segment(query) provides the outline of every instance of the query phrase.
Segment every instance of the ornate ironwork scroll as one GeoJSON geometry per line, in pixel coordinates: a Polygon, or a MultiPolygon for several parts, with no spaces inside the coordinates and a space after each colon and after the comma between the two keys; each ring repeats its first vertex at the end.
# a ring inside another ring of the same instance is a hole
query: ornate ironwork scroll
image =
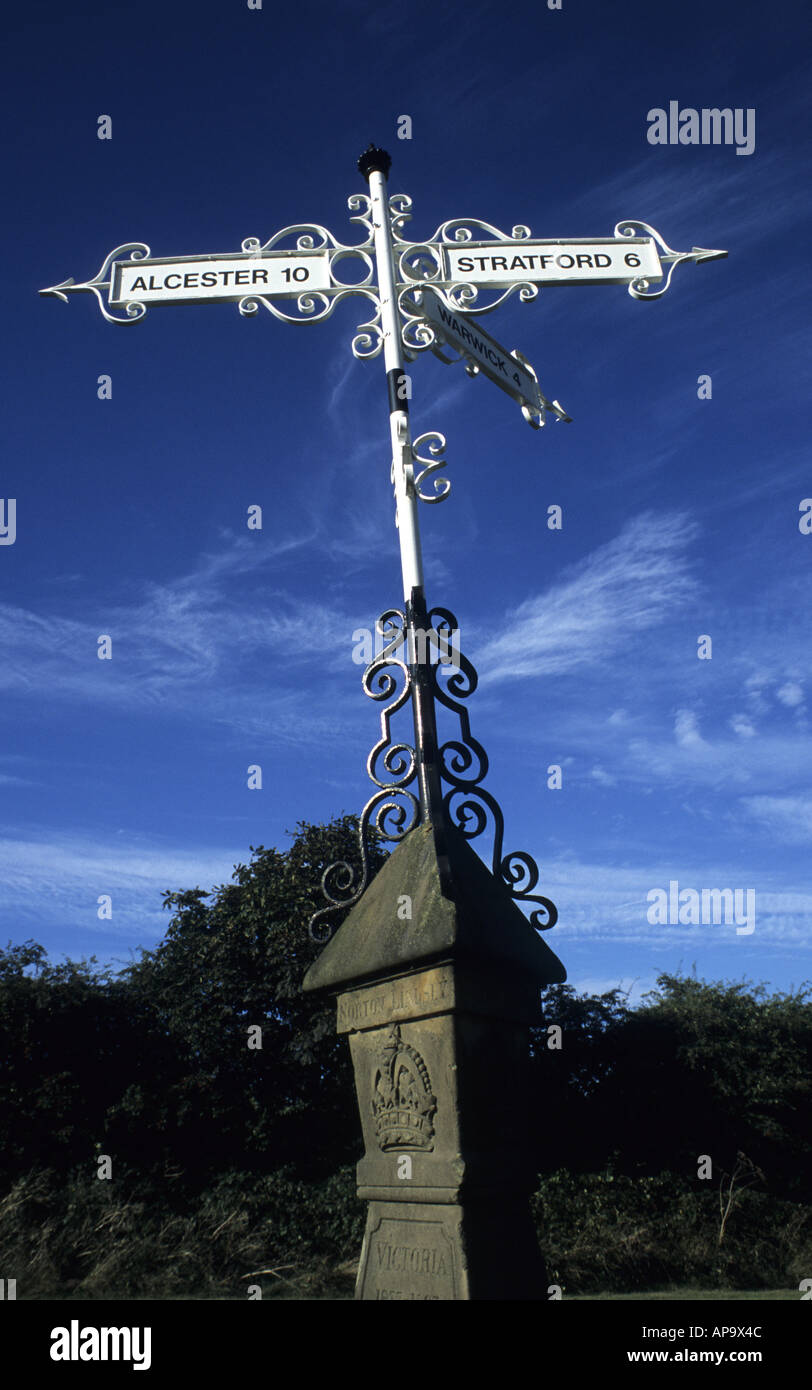
{"type": "Polygon", "coordinates": [[[471,841],[491,827],[493,834],[492,873],[519,903],[535,904],[529,920],[537,930],[549,930],[557,922],[557,910],[550,899],[534,891],[539,883],[539,870],[532,856],[522,850],[503,854],[504,818],[498,802],[482,784],[490,770],[486,750],[472,735],[465,700],[476,690],[479,678],[471,662],[459,651],[457,619],[449,609],[436,607],[427,612],[423,629],[410,627],[405,611],[390,608],[376,622],[376,635],[384,645],[364,671],[363,688],[373,700],[387,702],[381,713],[381,737],[372,749],[367,762],[368,774],[378,789],[368,801],[360,817],[358,837],[360,872],[343,860],[328,867],[322,878],[322,888],[329,905],[313,914],[308,928],[312,939],[323,945],[332,933],[327,918],[358,903],[369,882],[369,826],[384,840],[396,843],[429,818],[425,804],[411,788],[418,770],[414,744],[394,740],[391,719],[410,701],[414,703],[418,664],[428,672],[432,699],[459,719],[459,736],[439,744],[437,769],[443,789],[441,817],[471,841]]]}
{"type": "Polygon", "coordinates": [[[617,237],[629,237],[652,236],[660,249],[659,258],[662,264],[670,267],[663,287],[651,291],[649,281],[642,277],[631,282],[628,287],[629,294],[637,300],[652,300],[661,297],[669,288],[674,270],[677,266],[687,261],[698,263],[702,261],[727,257],[727,252],[694,247],[690,252],[680,253],[671,249],[658,232],[645,222],[629,220],[616,224],[613,235],[617,237]]]}
{"type": "Polygon", "coordinates": [[[447,443],[445,436],[438,432],[431,431],[420,435],[411,444],[413,462],[423,465],[421,470],[413,478],[413,487],[420,500],[429,504],[439,503],[447,497],[451,489],[451,482],[443,476],[435,476],[445,467],[447,462],[444,456],[447,443]],[[431,478],[434,492],[423,492],[420,485],[427,481],[431,478]],[[427,452],[421,453],[424,448],[427,452]]]}
{"type": "Polygon", "coordinates": [[[417,774],[414,745],[393,741],[391,719],[411,698],[411,675],[408,664],[395,653],[407,650],[406,615],[402,610],[389,609],[379,617],[375,626],[376,639],[382,639],[383,647],[365,669],[362,682],[365,693],[376,702],[386,702],[380,716],[381,737],[371,750],[367,762],[367,773],[378,789],[367,802],[361,814],[358,837],[360,872],[343,860],[330,865],[321,878],[321,887],[329,905],[317,911],[310,919],[309,934],[314,941],[325,943],[333,930],[329,925],[324,933],[316,925],[340,910],[348,908],[360,899],[369,882],[369,829],[371,824],[382,839],[396,843],[418,824],[420,816],[419,798],[409,789],[417,774]]]}
{"type": "MultiPolygon", "coordinates": [[[[328,228],[316,223],[292,224],[263,242],[257,237],[245,238],[234,257],[250,259],[282,251],[319,251],[327,253],[330,285],[295,295],[251,293],[233,299],[242,315],[249,318],[264,308],[277,319],[290,323],[315,323],[330,318],[338,304],[355,295],[368,299],[373,307],[369,320],[359,325],[351,343],[353,355],[362,360],[379,356],[383,343],[379,287],[375,284],[374,239],[370,197],[355,193],[348,198],[349,220],[362,228],[364,239],[354,244],[339,241],[328,228]],[[351,283],[341,278],[337,268],[346,260],[361,262],[363,277],[351,283]]],[[[517,223],[509,234],[479,218],[454,218],[444,221],[427,240],[411,242],[402,235],[411,215],[412,200],[406,194],[393,194],[389,201],[404,352],[409,360],[438,343],[433,326],[424,318],[413,295],[423,285],[431,285],[456,312],[474,316],[490,313],[515,294],[523,303],[537,299],[539,284],[521,280],[499,289],[445,279],[442,248],[464,244],[513,246],[519,251],[531,236],[530,227],[517,223]]],[[[142,243],[127,243],[110,252],[93,278],[81,283],[71,278],[39,292],[67,301],[70,293],[94,293],[103,317],[110,323],[131,324],[145,318],[148,306],[135,296],[124,303],[109,304],[115,262],[150,262],[150,248],[142,243]]],[[[652,227],[638,220],[617,223],[614,237],[650,236],[658,243],[661,262],[669,267],[665,283],[656,290],[642,277],[629,283],[628,292],[636,299],[657,299],[668,290],[675,267],[685,261],[711,260],[727,253],[695,248],[685,254],[674,251],[652,227]]]]}
{"type": "MultiPolygon", "coordinates": [[[[539,883],[539,871],[534,859],[525,851],[513,851],[503,856],[504,818],[498,802],[481,784],[488,774],[489,765],[486,750],[471,734],[468,712],[461,700],[469,698],[478,685],[478,676],[471,662],[460,653],[457,669],[431,665],[435,700],[459,717],[461,737],[441,743],[439,751],[441,781],[450,786],[443,799],[443,809],[448,821],[468,839],[474,839],[486,830],[489,813],[493,820],[494,838],[492,860],[492,872],[519,902],[538,904],[530,915],[531,924],[538,930],[549,930],[557,921],[557,910],[550,899],[533,891],[539,883]]],[[[457,619],[448,609],[437,607],[429,611],[429,624],[440,633],[444,629],[449,633],[457,631],[457,619]]]]}
{"type": "MultiPolygon", "coordinates": [[[[255,237],[243,239],[239,253],[230,253],[233,259],[245,258],[249,264],[256,258],[279,251],[325,251],[328,256],[330,287],[291,296],[267,295],[253,291],[233,299],[241,315],[251,318],[262,307],[279,320],[294,324],[319,322],[331,316],[337,305],[348,297],[359,296],[370,300],[374,309],[368,321],[359,325],[351,345],[356,358],[374,358],[382,349],[379,291],[374,281],[375,270],[370,199],[362,193],[349,196],[350,221],[359,224],[365,232],[364,240],[354,244],[341,243],[324,225],[313,223],[294,224],[280,230],[265,242],[255,237]],[[360,262],[364,273],[358,281],[350,282],[342,279],[337,268],[346,260],[360,262]]],[[[39,292],[67,301],[70,293],[92,292],[105,319],[112,323],[128,324],[138,322],[146,316],[148,306],[134,296],[120,307],[124,312],[114,314],[101,295],[104,290],[110,299],[115,261],[143,262],[151,257],[150,248],[142,243],[131,243],[116,248],[107,256],[93,280],[77,283],[72,278],[39,292]]]]}
{"type": "Polygon", "coordinates": [[[146,315],[146,305],[134,302],[126,304],[123,317],[111,314],[102,298],[101,290],[110,291],[113,262],[128,257],[133,261],[140,261],[151,256],[150,247],[143,243],[129,243],[117,247],[106,256],[96,276],[85,282],[76,282],[70,277],[58,285],[39,291],[42,296],[50,295],[69,303],[68,294],[75,292],[89,292],[95,295],[102,315],[110,323],[128,323],[137,322],[146,315]]]}
{"type": "Polygon", "coordinates": [[[415,322],[422,317],[410,295],[426,283],[441,287],[451,307],[472,316],[490,313],[515,293],[525,303],[538,297],[539,286],[531,282],[515,282],[499,292],[489,288],[484,293],[497,296],[480,303],[481,287],[467,282],[450,282],[445,279],[441,251],[443,246],[458,246],[476,239],[489,238],[503,246],[511,240],[520,248],[522,242],[531,236],[530,228],[523,224],[516,224],[509,235],[484,220],[473,218],[453,218],[441,223],[432,237],[420,242],[410,242],[400,235],[405,223],[411,219],[412,200],[405,195],[392,195],[390,199],[393,239],[398,256],[398,279],[404,287],[399,296],[399,308],[404,319],[403,336],[404,349],[411,355],[433,346],[436,336],[430,324],[415,322]]]}

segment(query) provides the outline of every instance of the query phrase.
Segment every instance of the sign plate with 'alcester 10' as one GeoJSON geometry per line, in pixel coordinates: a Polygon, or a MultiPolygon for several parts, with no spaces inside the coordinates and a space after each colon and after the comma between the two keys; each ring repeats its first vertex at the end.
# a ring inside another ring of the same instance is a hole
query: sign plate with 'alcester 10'
{"type": "Polygon", "coordinates": [[[187,302],[236,301],[254,294],[281,297],[328,289],[331,285],[328,253],[324,251],[282,251],[263,255],[245,253],[228,256],[206,255],[195,257],[117,261],[113,263],[109,303],[116,306],[134,302],[145,304],[187,302]]]}
{"type": "Polygon", "coordinates": [[[620,284],[643,278],[650,280],[662,278],[663,272],[653,238],[618,237],[593,240],[569,240],[468,242],[459,246],[442,246],[446,280],[496,286],[519,281],[567,285],[598,282],[620,284]]]}

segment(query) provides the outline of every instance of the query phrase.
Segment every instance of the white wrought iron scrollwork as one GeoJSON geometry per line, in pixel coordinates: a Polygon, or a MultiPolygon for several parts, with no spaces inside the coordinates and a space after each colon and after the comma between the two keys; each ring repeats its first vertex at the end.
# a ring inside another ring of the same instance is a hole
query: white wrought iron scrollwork
{"type": "MultiPolygon", "coordinates": [[[[350,210],[361,206],[366,210],[348,220],[364,225],[368,233],[366,239],[359,243],[344,243],[339,241],[329,229],[320,224],[311,223],[293,224],[277,232],[263,244],[257,237],[250,237],[243,240],[241,248],[244,253],[261,255],[276,249],[288,249],[280,245],[286,238],[295,237],[297,250],[327,250],[342,253],[357,253],[367,251],[373,246],[373,230],[369,215],[369,199],[361,195],[353,195],[347,200],[350,210]]],[[[371,268],[373,262],[367,257],[371,268]]]]}
{"type": "Polygon", "coordinates": [[[440,224],[433,236],[422,242],[411,242],[400,236],[400,229],[404,222],[411,219],[411,214],[406,211],[412,204],[411,199],[404,195],[393,195],[390,199],[390,206],[393,210],[392,223],[393,239],[397,245],[407,247],[428,247],[439,244],[447,244],[454,245],[474,240],[474,234],[470,228],[475,227],[479,233],[483,232],[489,237],[502,241],[507,239],[519,241],[528,239],[532,236],[530,228],[523,224],[516,224],[509,235],[484,220],[466,217],[449,219],[440,224]],[[401,208],[399,212],[394,211],[395,207],[401,208]]]}
{"type": "Polygon", "coordinates": [[[414,204],[410,196],[401,193],[389,195],[390,220],[393,240],[396,243],[404,241],[400,234],[402,229],[406,222],[412,220],[412,214],[410,210],[414,204]]]}
{"type": "MultiPolygon", "coordinates": [[[[407,281],[406,287],[399,295],[399,306],[410,318],[415,316],[410,309],[408,296],[410,292],[428,284],[446,296],[451,307],[470,316],[481,316],[492,312],[513,295],[517,295],[522,302],[530,302],[537,298],[540,286],[530,282],[516,282],[499,291],[492,287],[483,287],[466,281],[458,282],[446,282],[443,277],[443,270],[438,257],[432,272],[421,275],[406,273],[406,256],[412,253],[403,253],[399,267],[402,279],[407,281]],[[478,302],[483,289],[486,294],[497,296],[482,303],[478,302]]],[[[414,341],[412,337],[413,330],[407,322],[404,329],[404,343],[412,352],[432,344],[422,340],[414,341]],[[407,327],[410,337],[406,336],[407,327]]],[[[416,260],[408,269],[413,270],[429,264],[425,260],[416,260]]],[[[420,245],[420,252],[427,251],[429,247],[420,245]]]]}
{"type": "Polygon", "coordinates": [[[247,318],[257,314],[261,305],[278,320],[294,324],[320,322],[330,317],[339,303],[347,297],[360,295],[369,299],[375,307],[374,315],[369,321],[359,324],[351,345],[353,355],[357,358],[373,358],[381,352],[383,339],[380,324],[380,301],[376,292],[353,287],[337,291],[312,291],[298,296],[295,301],[274,299],[268,296],[252,294],[241,299],[238,303],[239,313],[247,318]],[[289,306],[294,302],[299,313],[289,312],[289,306]]]}
{"type": "MultiPolygon", "coordinates": [[[[398,256],[399,280],[408,287],[400,296],[399,305],[405,318],[403,333],[404,346],[411,354],[433,345],[433,341],[421,334],[411,320],[417,318],[407,296],[409,288],[429,284],[441,285],[451,307],[470,316],[480,316],[491,312],[516,293],[522,302],[530,302],[538,296],[538,286],[530,282],[517,282],[496,293],[496,297],[480,302],[482,287],[466,282],[446,283],[441,251],[444,246],[458,246],[474,240],[474,228],[479,240],[483,234],[503,246],[513,241],[519,246],[532,235],[530,228],[522,223],[513,227],[509,237],[498,228],[484,220],[472,218],[453,218],[440,224],[433,236],[423,241],[409,242],[399,234],[403,223],[412,217],[402,208],[411,206],[411,200],[401,194],[391,198],[393,239],[398,256]]],[[[486,293],[493,294],[494,290],[487,286],[486,293]]]]}
{"type": "Polygon", "coordinates": [[[42,296],[52,296],[68,302],[68,294],[75,292],[90,292],[95,295],[103,317],[110,323],[132,323],[140,321],[146,314],[146,306],[135,299],[124,304],[124,317],[111,314],[101,295],[102,290],[110,291],[113,264],[117,259],[127,257],[131,260],[139,261],[150,257],[150,249],[145,243],[128,243],[116,248],[107,255],[95,277],[85,282],[77,282],[71,277],[57,285],[39,291],[42,296]]]}
{"type": "Polygon", "coordinates": [[[444,455],[447,444],[445,436],[438,432],[425,432],[413,441],[411,450],[413,461],[424,465],[423,469],[414,476],[413,484],[417,497],[422,501],[429,504],[439,503],[447,497],[451,489],[451,483],[447,478],[433,475],[446,466],[444,455]],[[434,493],[427,493],[421,491],[420,483],[432,477],[434,493]],[[420,447],[427,449],[427,454],[421,454],[420,447]]]}
{"type": "MultiPolygon", "coordinates": [[[[238,255],[251,259],[281,251],[326,252],[330,283],[328,287],[296,296],[250,293],[235,299],[240,315],[251,318],[263,307],[279,320],[295,324],[320,322],[331,316],[338,304],[353,295],[371,300],[374,310],[369,320],[360,324],[352,341],[352,353],[359,358],[373,358],[381,352],[382,344],[380,297],[375,282],[374,238],[369,197],[354,193],[348,199],[350,221],[362,225],[366,234],[364,240],[356,244],[340,242],[324,225],[312,223],[293,224],[279,230],[264,242],[256,236],[243,239],[238,255]],[[351,283],[341,278],[339,267],[346,261],[361,262],[364,277],[351,283]]],[[[114,261],[146,261],[151,255],[150,248],[141,242],[119,246],[107,256],[96,276],[87,282],[75,283],[72,277],[58,285],[39,291],[43,296],[52,295],[66,301],[70,292],[87,291],[94,293],[104,318],[113,323],[133,323],[145,318],[148,306],[134,298],[124,305],[122,314],[112,313],[102,297],[102,290],[110,297],[114,261]]]]}
{"type": "Polygon", "coordinates": [[[398,308],[401,320],[401,339],[406,360],[414,360],[417,354],[431,348],[437,349],[437,336],[434,328],[423,315],[423,311],[414,294],[419,293],[417,285],[409,285],[398,291],[398,308]]]}
{"type": "Polygon", "coordinates": [[[517,282],[510,285],[486,304],[478,304],[482,288],[487,293],[496,293],[492,287],[483,287],[467,282],[457,282],[444,285],[443,290],[453,308],[470,316],[477,316],[491,313],[513,295],[517,295],[521,302],[530,302],[536,299],[539,293],[539,286],[529,282],[517,282]]]}
{"type": "MultiPolygon", "coordinates": [[[[432,285],[455,311],[473,317],[491,313],[516,294],[522,303],[532,302],[539,294],[539,284],[527,280],[497,287],[445,279],[443,248],[469,244],[521,247],[532,235],[526,224],[514,224],[509,236],[495,225],[478,218],[450,218],[439,225],[431,238],[412,242],[401,234],[411,217],[412,199],[403,193],[389,196],[392,237],[397,259],[398,305],[402,321],[402,342],[407,359],[437,344],[433,328],[424,321],[412,295],[421,285],[432,285]]],[[[367,297],[376,307],[370,321],[360,324],[351,344],[354,356],[364,359],[376,357],[382,349],[379,288],[375,283],[374,234],[370,197],[357,192],[347,199],[350,221],[364,230],[364,239],[356,244],[339,241],[327,227],[314,223],[292,224],[276,232],[265,242],[254,236],[242,240],[240,256],[256,257],[284,250],[327,253],[330,283],[328,287],[299,296],[249,294],[237,300],[239,312],[247,318],[257,313],[260,303],[278,319],[291,323],[315,323],[330,317],[336,305],[352,295],[367,297]],[[363,278],[352,283],[341,279],[336,268],[345,260],[360,260],[364,270],[363,278]],[[295,312],[280,306],[294,302],[295,312]]],[[[143,320],[148,306],[134,297],[121,306],[121,313],[112,312],[109,303],[114,261],[145,261],[152,255],[144,243],[128,243],[109,252],[95,278],[77,284],[72,277],[39,293],[66,300],[74,292],[93,292],[104,318],[111,323],[130,324],[143,320]]],[[[615,238],[651,237],[657,245],[662,264],[668,267],[665,283],[655,290],[643,275],[628,284],[629,295],[640,300],[658,299],[668,291],[675,267],[686,261],[697,262],[725,257],[727,252],[694,247],[690,252],[675,252],[649,224],[628,219],[615,225],[615,238]]]]}
{"type": "Polygon", "coordinates": [[[658,232],[644,221],[628,220],[616,224],[613,235],[617,237],[630,237],[651,236],[660,248],[659,257],[662,264],[669,266],[668,273],[664,284],[657,290],[650,289],[650,281],[643,276],[629,283],[628,293],[637,300],[654,300],[665,294],[669,288],[675,268],[687,260],[697,264],[702,261],[725,258],[728,252],[695,247],[690,252],[680,253],[671,249],[658,232]]]}
{"type": "Polygon", "coordinates": [[[420,285],[443,280],[443,265],[438,245],[429,243],[405,243],[400,241],[395,249],[402,248],[398,257],[398,278],[401,283],[420,285]]]}
{"type": "Polygon", "coordinates": [[[370,196],[360,193],[354,193],[348,197],[347,203],[349,211],[354,214],[349,220],[364,227],[367,232],[367,239],[363,242],[358,244],[358,248],[373,247],[374,243],[374,227],[372,219],[372,206],[370,196]]]}

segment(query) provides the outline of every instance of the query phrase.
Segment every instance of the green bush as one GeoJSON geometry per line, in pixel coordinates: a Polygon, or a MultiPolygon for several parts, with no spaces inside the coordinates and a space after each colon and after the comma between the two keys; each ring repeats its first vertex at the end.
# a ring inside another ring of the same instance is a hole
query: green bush
{"type": "Polygon", "coordinates": [[[747,1189],[738,1194],[719,1245],[720,1210],[718,1185],[691,1183],[672,1173],[633,1178],[608,1172],[582,1175],[560,1172],[542,1178],[531,1204],[550,1279],[570,1294],[602,1291],[629,1292],[685,1284],[707,1287],[740,1288],[794,1287],[812,1266],[812,1208],[747,1189]]]}

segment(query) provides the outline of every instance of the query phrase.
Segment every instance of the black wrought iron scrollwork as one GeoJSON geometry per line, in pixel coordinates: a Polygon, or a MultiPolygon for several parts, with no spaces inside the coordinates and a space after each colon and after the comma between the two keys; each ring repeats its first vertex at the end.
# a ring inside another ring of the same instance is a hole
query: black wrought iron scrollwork
{"type": "MultiPolygon", "coordinates": [[[[498,802],[481,784],[488,774],[489,764],[486,750],[471,734],[468,710],[461,702],[473,693],[478,683],[478,676],[471,662],[459,652],[448,676],[440,664],[431,666],[435,700],[456,714],[460,722],[460,737],[448,740],[439,747],[440,778],[448,787],[443,800],[443,811],[446,818],[466,839],[474,839],[485,831],[492,816],[494,838],[492,862],[492,872],[518,901],[538,904],[530,915],[531,924],[538,930],[550,930],[557,921],[557,910],[550,899],[532,891],[539,882],[539,869],[531,855],[523,851],[514,851],[503,856],[504,818],[498,802]]],[[[429,625],[457,632],[457,620],[449,610],[435,607],[428,614],[429,625]]]]}
{"type": "Polygon", "coordinates": [[[366,770],[377,788],[361,814],[358,834],[360,871],[343,861],[329,866],[322,878],[322,889],[329,905],[314,913],[309,925],[310,937],[322,945],[332,933],[315,928],[332,915],[357,903],[369,884],[370,826],[383,841],[400,842],[417,825],[437,814],[411,786],[417,779],[419,761],[413,744],[393,740],[392,719],[408,702],[415,703],[415,672],[417,664],[428,668],[431,700],[459,718],[459,735],[442,742],[437,751],[437,770],[442,790],[441,816],[470,841],[493,827],[492,872],[518,902],[536,905],[530,913],[531,926],[542,932],[557,924],[557,909],[549,898],[534,891],[539,883],[539,869],[531,855],[521,850],[503,854],[504,818],[498,802],[482,784],[490,771],[486,750],[471,733],[468,709],[463,703],[477,689],[478,677],[473,664],[459,651],[457,619],[449,609],[436,607],[420,614],[423,630],[411,628],[405,611],[390,608],[376,622],[376,640],[381,648],[363,672],[363,689],[375,702],[387,702],[381,713],[381,736],[369,754],[366,770]]]}
{"type": "Polygon", "coordinates": [[[368,885],[370,825],[384,841],[399,842],[420,822],[420,801],[410,788],[416,777],[416,759],[414,745],[392,741],[391,719],[411,698],[411,673],[408,663],[395,653],[409,654],[405,612],[390,608],[378,618],[375,628],[376,640],[382,647],[365,669],[362,682],[365,693],[377,702],[387,701],[380,715],[381,736],[368,755],[367,773],[378,789],[367,802],[360,817],[358,835],[360,872],[343,860],[330,865],[322,876],[321,887],[329,905],[315,912],[309,922],[310,938],[322,945],[333,931],[325,919],[356,904],[368,885]],[[316,923],[328,925],[324,933],[316,923]]]}

